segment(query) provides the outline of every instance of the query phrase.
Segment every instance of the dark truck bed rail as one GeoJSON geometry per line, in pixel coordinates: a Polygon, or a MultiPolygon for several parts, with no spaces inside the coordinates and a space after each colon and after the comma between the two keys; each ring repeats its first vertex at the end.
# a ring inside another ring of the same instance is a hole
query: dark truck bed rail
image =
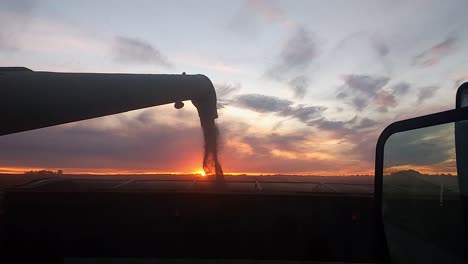
{"type": "Polygon", "coordinates": [[[183,180],[111,180],[69,179],[56,179],[39,180],[8,190],[5,197],[5,216],[9,257],[39,257],[60,259],[64,257],[135,257],[191,259],[266,259],[333,261],[355,261],[366,262],[376,261],[373,193],[340,193],[333,190],[339,183],[328,184],[332,188],[324,187],[321,182],[312,182],[305,184],[298,182],[249,180],[227,181],[227,190],[216,189],[210,180],[191,181],[183,180]],[[301,186],[303,191],[277,191],[269,185],[301,186]],[[168,186],[177,185],[177,191],[157,187],[168,186]],[[319,191],[309,191],[317,186],[321,186],[319,191]]]}

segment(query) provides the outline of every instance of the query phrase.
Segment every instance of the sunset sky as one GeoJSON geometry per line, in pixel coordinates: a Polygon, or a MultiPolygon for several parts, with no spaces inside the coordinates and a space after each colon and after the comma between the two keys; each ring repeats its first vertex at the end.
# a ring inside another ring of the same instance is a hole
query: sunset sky
{"type": "MultiPolygon", "coordinates": [[[[93,1],[0,0],[0,66],[24,66],[37,71],[157,73],[202,73],[211,78],[217,90],[219,114],[218,124],[221,132],[221,161],[226,172],[336,175],[373,173],[375,143],[380,132],[393,121],[454,108],[456,87],[468,78],[468,34],[467,1],[386,0],[378,1],[272,1],[260,0],[238,1],[93,1]]],[[[117,173],[136,172],[195,172],[201,170],[203,141],[196,109],[189,102],[184,109],[178,111],[171,105],[157,107],[101,118],[0,137],[0,172],[22,172],[28,169],[61,169],[71,173],[84,172],[117,173]]],[[[441,160],[454,158],[448,155],[441,160]]]]}

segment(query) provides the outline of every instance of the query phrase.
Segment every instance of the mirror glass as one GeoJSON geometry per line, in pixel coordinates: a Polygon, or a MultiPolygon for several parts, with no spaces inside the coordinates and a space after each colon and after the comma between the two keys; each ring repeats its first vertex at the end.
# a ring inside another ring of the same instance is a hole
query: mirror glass
{"type": "Polygon", "coordinates": [[[468,88],[466,88],[461,91],[460,104],[461,107],[465,107],[468,106],[468,88]]]}
{"type": "Polygon", "coordinates": [[[384,226],[390,255],[393,263],[464,263],[464,254],[466,229],[457,168],[457,161],[454,123],[441,125],[397,133],[391,136],[385,146],[384,157],[383,200],[382,206],[384,226]]]}

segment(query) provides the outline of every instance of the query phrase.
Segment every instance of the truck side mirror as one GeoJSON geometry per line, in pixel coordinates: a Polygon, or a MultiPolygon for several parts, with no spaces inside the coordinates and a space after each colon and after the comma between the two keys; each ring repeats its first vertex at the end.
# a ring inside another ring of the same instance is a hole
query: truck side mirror
{"type": "MultiPolygon", "coordinates": [[[[384,161],[382,213],[388,248],[393,263],[464,263],[464,257],[465,229],[461,195],[458,182],[460,177],[457,172],[455,152],[454,122],[401,132],[392,135],[387,141],[384,148],[384,161]]],[[[468,163],[466,159],[462,162],[468,163]]]]}
{"type": "Polygon", "coordinates": [[[466,263],[468,248],[468,202],[466,198],[468,194],[468,106],[468,88],[468,84],[463,84],[457,94],[457,109],[401,121],[393,123],[383,131],[378,141],[376,153],[375,190],[376,206],[380,213],[377,217],[383,242],[382,247],[387,262],[396,263],[466,263]]]}

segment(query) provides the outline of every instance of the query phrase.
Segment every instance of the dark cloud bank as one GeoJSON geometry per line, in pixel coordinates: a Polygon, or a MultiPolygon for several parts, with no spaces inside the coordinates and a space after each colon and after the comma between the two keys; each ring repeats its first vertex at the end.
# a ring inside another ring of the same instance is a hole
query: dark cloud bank
{"type": "Polygon", "coordinates": [[[306,122],[314,118],[320,117],[322,113],[326,110],[326,107],[319,106],[299,105],[293,106],[294,102],[286,99],[282,99],[277,97],[258,94],[244,94],[239,96],[238,96],[234,102],[236,106],[244,108],[260,113],[273,113],[283,117],[291,117],[296,118],[303,122],[306,122]]]}

